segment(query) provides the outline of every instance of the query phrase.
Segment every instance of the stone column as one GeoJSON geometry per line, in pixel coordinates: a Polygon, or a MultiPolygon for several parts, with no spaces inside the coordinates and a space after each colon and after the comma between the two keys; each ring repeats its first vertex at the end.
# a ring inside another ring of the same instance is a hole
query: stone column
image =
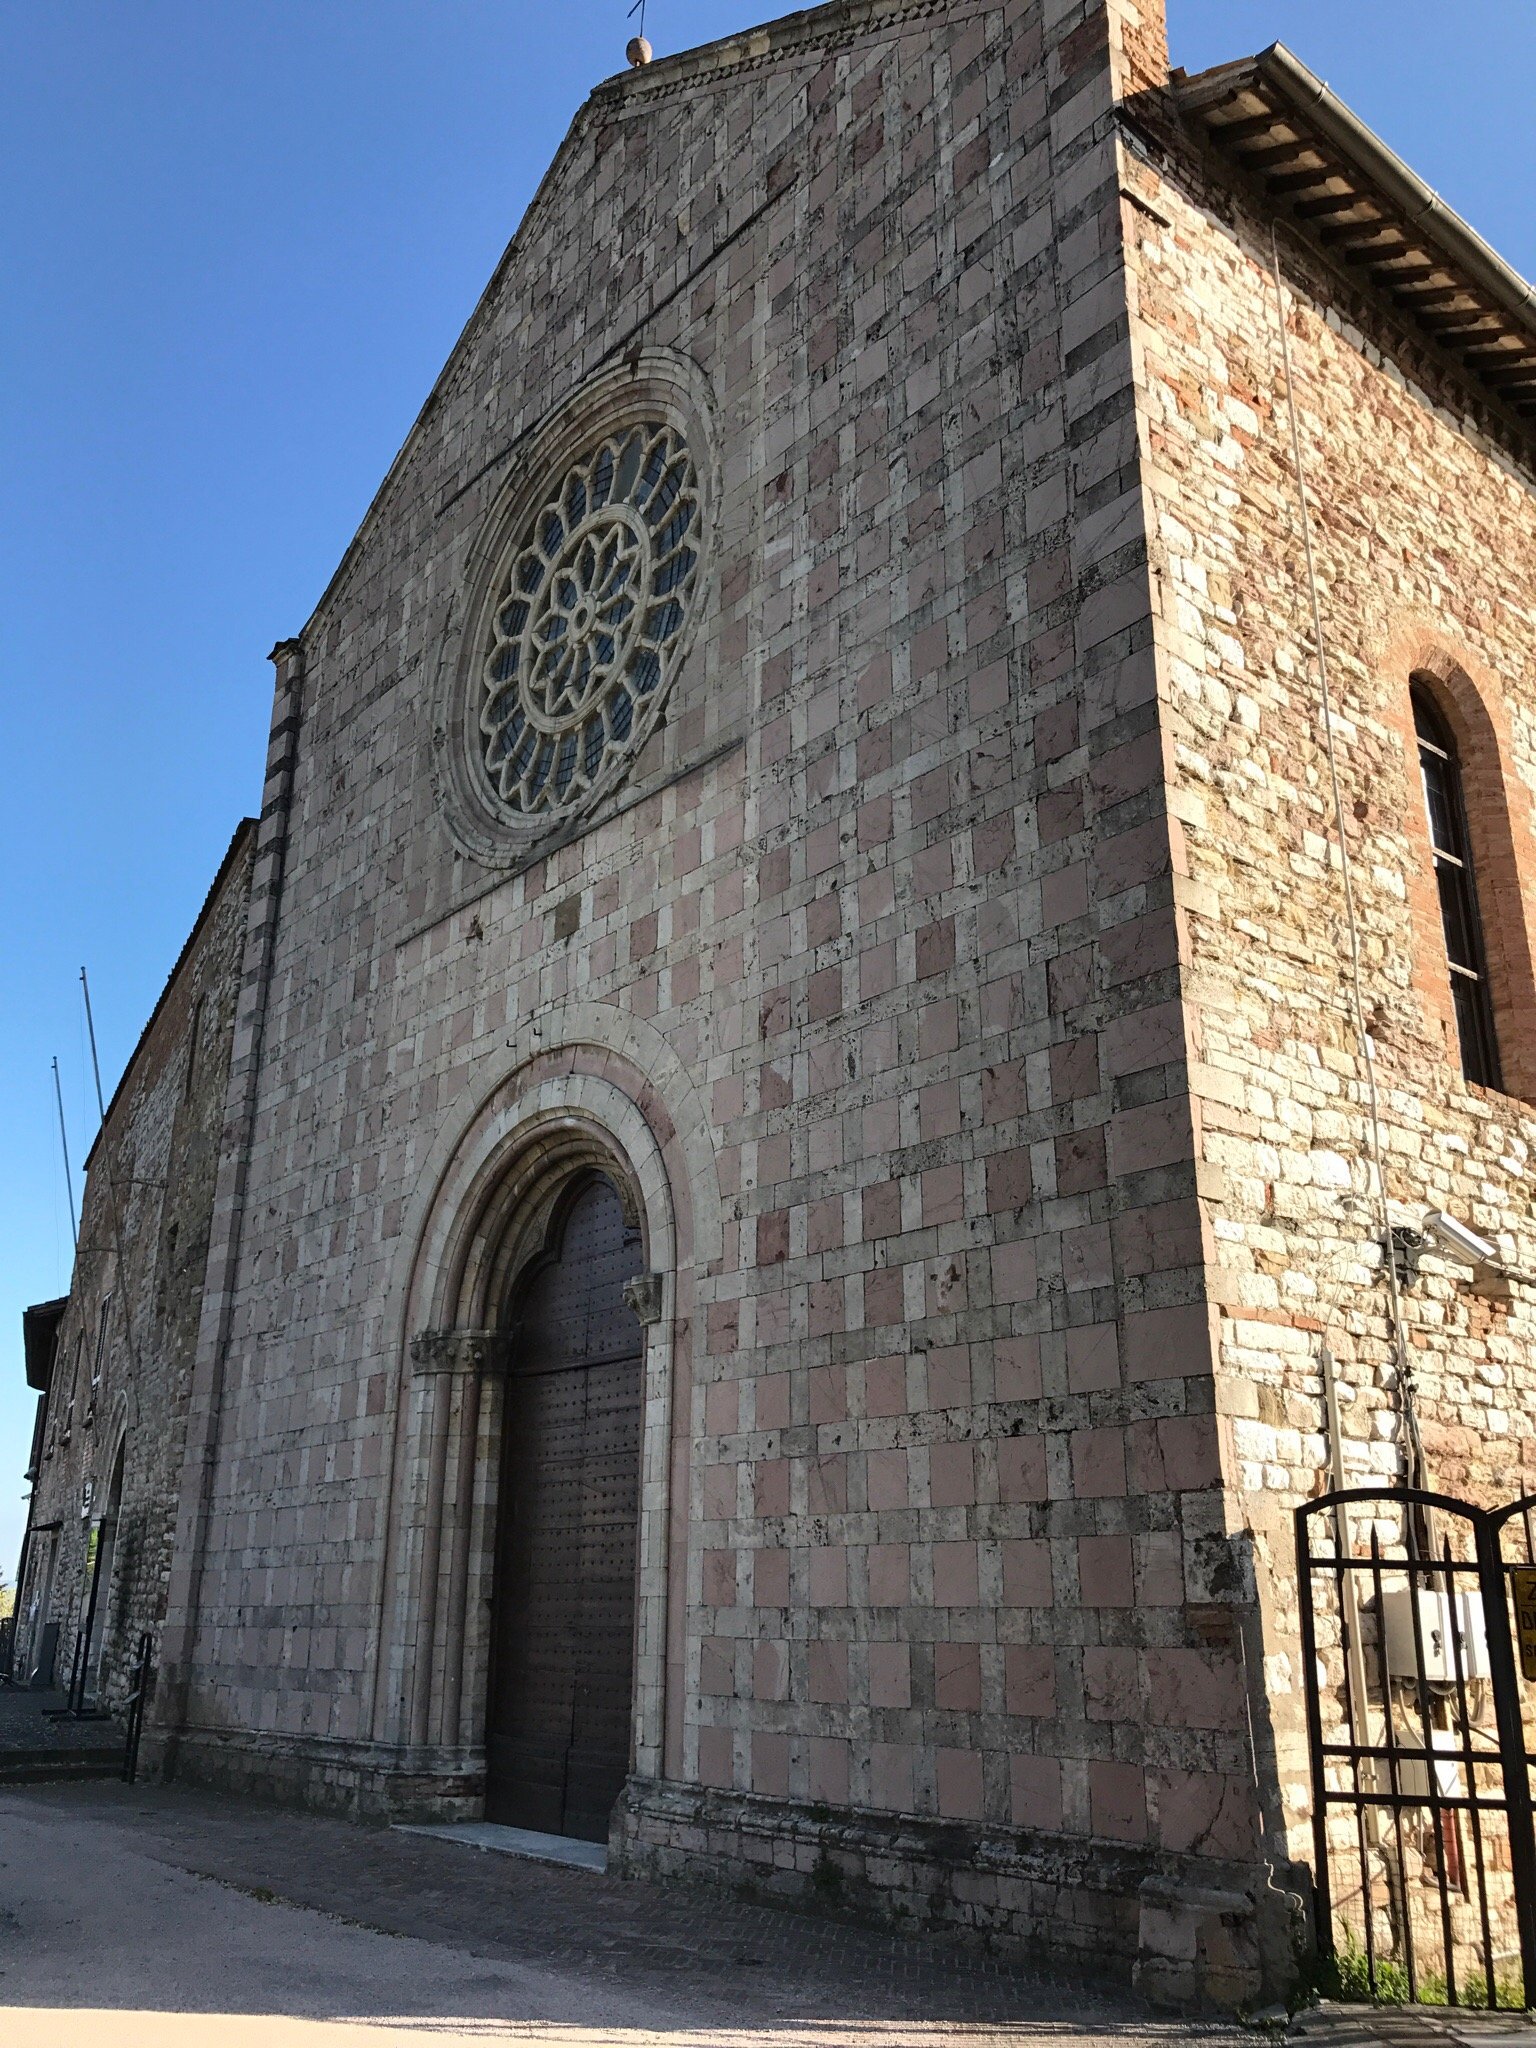
{"type": "Polygon", "coordinates": [[[423,1331],[411,1340],[410,1351],[416,1378],[429,1381],[418,1454],[426,1469],[426,1495],[422,1514],[415,1656],[411,1681],[410,1740],[413,1746],[460,1743],[467,1582],[482,1374],[504,1369],[512,1335],[507,1330],[423,1331]],[[450,1526],[444,1518],[450,1463],[454,1469],[456,1514],[450,1526]],[[445,1570],[448,1584],[446,1601],[441,1598],[445,1570]]]}

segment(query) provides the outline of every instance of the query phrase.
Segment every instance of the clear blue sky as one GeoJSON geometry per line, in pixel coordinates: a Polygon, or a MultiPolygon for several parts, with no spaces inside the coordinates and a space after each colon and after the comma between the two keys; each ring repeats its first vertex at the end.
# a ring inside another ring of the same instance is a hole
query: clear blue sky
{"type": "MultiPolygon", "coordinates": [[[[69,1234],[48,1067],[59,1054],[76,1165],[94,1128],[76,974],[90,967],[108,1093],[172,964],[237,818],[258,804],[270,694],[269,647],[304,623],[582,98],[623,60],[625,0],[258,0],[9,0],[0,29],[0,476],[0,750],[12,773],[0,834],[0,1570],[15,1572],[32,1401],[21,1381],[20,1309],[67,1287],[69,1234]]],[[[1174,0],[1170,0],[1174,60],[1193,70],[1284,39],[1526,275],[1536,272],[1528,129],[1536,8],[1520,0],[1174,0]]],[[[649,34],[662,55],[771,15],[748,0],[651,0],[649,34]]]]}

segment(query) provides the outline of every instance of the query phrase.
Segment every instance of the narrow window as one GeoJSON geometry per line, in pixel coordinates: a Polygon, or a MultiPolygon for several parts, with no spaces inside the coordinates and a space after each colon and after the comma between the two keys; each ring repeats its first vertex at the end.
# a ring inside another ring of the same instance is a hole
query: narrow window
{"type": "Polygon", "coordinates": [[[1412,699],[1427,816],[1464,1077],[1488,1088],[1501,1086],[1497,1047],[1467,825],[1460,764],[1453,736],[1426,692],[1415,684],[1412,699]]]}
{"type": "Polygon", "coordinates": [[[103,1298],[100,1306],[97,1335],[90,1381],[89,1404],[86,1417],[87,1423],[93,1418],[104,1370],[109,1316],[113,1297],[110,1290],[103,1298]]]}
{"type": "Polygon", "coordinates": [[[67,1401],[64,1410],[60,1438],[61,1443],[67,1443],[71,1437],[80,1376],[84,1340],[83,1331],[78,1331],[76,1337],[67,1401]]]}

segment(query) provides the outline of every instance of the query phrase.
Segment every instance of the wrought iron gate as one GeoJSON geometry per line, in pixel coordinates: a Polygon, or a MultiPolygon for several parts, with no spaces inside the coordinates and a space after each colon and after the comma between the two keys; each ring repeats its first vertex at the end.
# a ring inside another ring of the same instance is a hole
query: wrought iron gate
{"type": "Polygon", "coordinates": [[[1536,1496],[1491,1513],[1448,1495],[1392,1487],[1341,1491],[1304,1504],[1296,1513],[1299,1598],[1312,1783],[1317,1945],[1344,1989],[1381,2000],[1520,2009],[1536,1997],[1536,1840],[1531,1797],[1532,1734],[1529,1683],[1536,1678],[1536,1496]],[[1527,1669],[1517,1662],[1510,1600],[1532,1615],[1527,1669]]]}

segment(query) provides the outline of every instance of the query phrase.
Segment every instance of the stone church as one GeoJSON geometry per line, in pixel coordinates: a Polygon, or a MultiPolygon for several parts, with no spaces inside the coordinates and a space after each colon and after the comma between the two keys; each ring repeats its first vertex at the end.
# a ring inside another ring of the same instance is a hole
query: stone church
{"type": "Polygon", "coordinates": [[[41,1403],[15,1662],[80,1660],[109,1695],[141,1631],[154,1643],[146,1760],[162,1773],[377,1817],[482,1817],[610,1842],[610,1864],[1117,1962],[1157,1997],[1272,1995],[1305,1932],[1309,1803],[1291,1511],[1339,1478],[1418,1477],[1471,1495],[1536,1487],[1533,1295],[1429,1256],[1403,1289],[1386,1250],[1442,1209],[1536,1268],[1529,1165],[1536,1136],[1536,296],[1283,46],[1194,77],[1170,70],[1161,0],[838,0],[599,84],[583,107],[312,618],[279,647],[266,784],[97,1141],[74,1292],[30,1313],[27,1366],[41,1403]]]}

